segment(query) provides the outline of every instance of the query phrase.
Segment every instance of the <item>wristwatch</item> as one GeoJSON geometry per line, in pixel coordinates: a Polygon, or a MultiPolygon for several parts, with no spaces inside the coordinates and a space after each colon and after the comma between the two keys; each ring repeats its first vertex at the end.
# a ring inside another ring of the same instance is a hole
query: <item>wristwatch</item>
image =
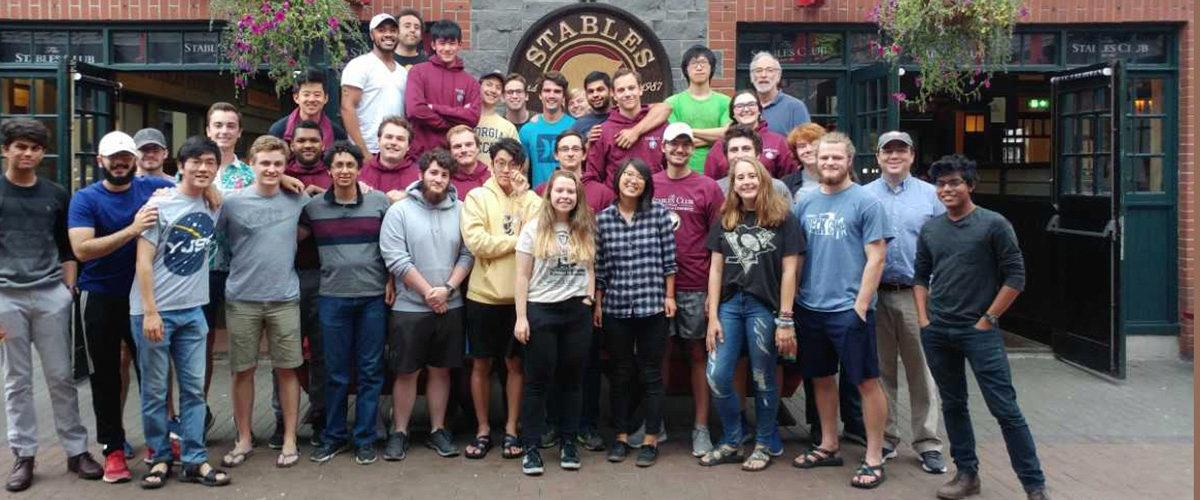
{"type": "Polygon", "coordinates": [[[448,281],[443,285],[447,290],[447,296],[453,296],[457,291],[456,287],[455,287],[448,281]]]}
{"type": "Polygon", "coordinates": [[[998,325],[999,316],[985,312],[983,316],[993,327],[998,325]]]}

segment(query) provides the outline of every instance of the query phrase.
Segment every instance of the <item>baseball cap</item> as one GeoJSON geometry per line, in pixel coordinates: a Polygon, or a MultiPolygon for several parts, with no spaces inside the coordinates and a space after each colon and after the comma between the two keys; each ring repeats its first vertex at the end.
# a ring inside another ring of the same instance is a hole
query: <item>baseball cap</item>
{"type": "Polygon", "coordinates": [[[880,136],[877,142],[877,150],[881,149],[890,142],[894,141],[898,141],[902,142],[911,148],[914,145],[911,137],[908,133],[900,131],[889,131],[880,136]]]}
{"type": "Polygon", "coordinates": [[[123,152],[128,152],[139,158],[141,155],[134,140],[126,133],[119,131],[113,131],[102,137],[99,143],[97,152],[101,156],[108,157],[123,152]]]}
{"type": "Polygon", "coordinates": [[[144,128],[134,133],[133,140],[135,144],[139,149],[148,144],[153,144],[166,149],[166,143],[165,138],[161,131],[154,128],[144,128]]]}
{"type": "Polygon", "coordinates": [[[497,78],[503,83],[507,74],[498,69],[494,69],[480,76],[478,80],[481,82],[488,78],[497,78]]]}
{"type": "Polygon", "coordinates": [[[672,141],[681,135],[685,135],[692,139],[694,139],[693,129],[686,122],[676,122],[668,125],[665,130],[662,137],[664,141],[672,141]]]}
{"type": "Polygon", "coordinates": [[[374,16],[371,20],[369,24],[369,29],[373,30],[383,23],[386,22],[390,22],[398,26],[398,22],[393,15],[386,13],[381,13],[374,16]]]}

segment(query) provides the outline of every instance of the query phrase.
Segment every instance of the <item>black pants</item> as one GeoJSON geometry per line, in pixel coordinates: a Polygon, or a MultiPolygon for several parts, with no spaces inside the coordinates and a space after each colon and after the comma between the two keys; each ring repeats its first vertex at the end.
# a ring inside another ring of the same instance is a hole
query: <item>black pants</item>
{"type": "Polygon", "coordinates": [[[92,366],[90,381],[96,424],[97,441],[101,444],[104,455],[124,449],[125,435],[122,419],[121,396],[121,357],[122,341],[130,346],[134,359],[135,372],[140,380],[140,373],[137,369],[136,357],[129,314],[130,308],[128,295],[114,295],[91,292],[84,292],[82,297],[83,303],[83,317],[88,353],[92,366]]]}
{"type": "Polygon", "coordinates": [[[662,416],[662,405],[665,393],[662,372],[662,363],[668,338],[666,315],[660,313],[652,316],[637,318],[616,318],[604,314],[605,343],[612,369],[610,378],[611,388],[611,403],[614,423],[617,433],[631,433],[639,427],[633,420],[633,412],[638,406],[633,400],[633,386],[635,382],[635,369],[641,377],[642,387],[641,405],[647,434],[656,435],[661,432],[662,416]]]}
{"type": "Polygon", "coordinates": [[[527,313],[530,323],[530,338],[526,344],[523,362],[524,382],[521,409],[522,440],[527,447],[536,447],[546,427],[547,398],[551,385],[556,389],[552,404],[556,407],[561,438],[565,440],[573,440],[578,429],[581,406],[581,384],[592,333],[590,308],[583,303],[580,297],[557,303],[529,303],[527,313]]]}

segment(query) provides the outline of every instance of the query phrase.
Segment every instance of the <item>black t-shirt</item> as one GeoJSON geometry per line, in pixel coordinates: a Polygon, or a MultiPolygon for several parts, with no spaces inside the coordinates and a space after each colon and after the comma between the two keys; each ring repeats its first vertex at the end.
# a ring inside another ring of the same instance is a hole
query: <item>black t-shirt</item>
{"type": "Polygon", "coordinates": [[[402,66],[406,69],[410,69],[413,65],[425,62],[429,57],[422,52],[418,52],[415,56],[406,56],[398,54],[394,54],[394,59],[402,66]]]}
{"type": "Polygon", "coordinates": [[[769,228],[758,226],[755,213],[744,214],[743,220],[731,231],[725,231],[718,219],[712,226],[708,234],[707,246],[710,250],[721,253],[724,257],[724,266],[722,278],[721,301],[726,300],[737,291],[743,291],[757,298],[777,311],[781,307],[779,303],[784,256],[802,254],[806,251],[806,238],[795,217],[789,211],[779,227],[769,228]]]}

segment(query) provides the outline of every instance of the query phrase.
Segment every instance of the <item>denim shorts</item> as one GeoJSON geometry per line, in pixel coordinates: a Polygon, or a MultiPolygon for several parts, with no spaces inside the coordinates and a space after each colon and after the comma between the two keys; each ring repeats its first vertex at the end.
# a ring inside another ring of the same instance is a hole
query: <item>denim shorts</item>
{"type": "Polygon", "coordinates": [[[874,328],[874,311],[868,311],[865,322],[854,309],[835,312],[812,311],[801,307],[796,315],[801,366],[804,378],[817,378],[835,375],[839,372],[839,362],[845,373],[845,382],[855,385],[880,375],[874,328]]]}

